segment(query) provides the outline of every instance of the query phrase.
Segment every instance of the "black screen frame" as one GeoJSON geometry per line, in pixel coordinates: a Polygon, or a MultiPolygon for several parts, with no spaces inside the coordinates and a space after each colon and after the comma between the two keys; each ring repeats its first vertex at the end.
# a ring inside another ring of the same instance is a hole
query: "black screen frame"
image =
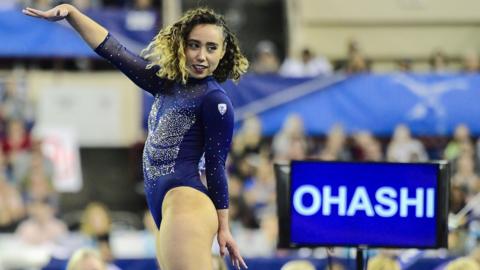
{"type": "MultiPolygon", "coordinates": [[[[306,244],[295,243],[291,241],[291,198],[290,194],[291,186],[290,170],[292,162],[323,162],[365,164],[366,163],[386,164],[397,163],[395,162],[358,162],[336,161],[302,160],[293,160],[289,163],[274,163],[274,169],[277,195],[276,197],[279,235],[278,237],[277,248],[284,248],[321,247],[331,247],[339,245],[329,245],[328,243],[306,244]]],[[[426,246],[418,245],[368,245],[368,243],[360,245],[356,244],[346,244],[341,247],[352,247],[363,248],[367,247],[378,248],[408,248],[427,249],[446,248],[448,245],[448,228],[449,192],[451,172],[451,167],[449,162],[444,160],[437,160],[426,162],[413,162],[410,164],[434,164],[438,166],[437,177],[437,185],[436,196],[437,200],[436,209],[436,244],[426,246]]]]}

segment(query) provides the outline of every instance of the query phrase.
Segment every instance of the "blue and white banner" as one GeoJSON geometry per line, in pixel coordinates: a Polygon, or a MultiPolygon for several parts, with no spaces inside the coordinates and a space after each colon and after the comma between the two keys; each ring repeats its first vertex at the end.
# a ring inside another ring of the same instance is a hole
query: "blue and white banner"
{"type": "Polygon", "coordinates": [[[367,74],[348,77],[337,75],[327,78],[320,78],[305,80],[268,77],[250,75],[241,80],[239,84],[228,83],[224,85],[232,99],[236,110],[237,125],[250,114],[256,114],[260,117],[265,135],[272,135],[278,131],[289,114],[299,114],[304,119],[306,132],[310,134],[326,134],[335,123],[342,124],[348,133],[367,130],[377,135],[390,136],[397,124],[404,123],[410,127],[414,135],[450,135],[458,124],[463,123],[470,127],[473,134],[480,134],[480,107],[478,103],[480,99],[480,75],[454,74],[398,74],[367,74]]]}
{"type": "MultiPolygon", "coordinates": [[[[69,25],[64,21],[54,23],[26,16],[19,10],[4,10],[0,12],[0,57],[98,57],[93,51],[69,25]]],[[[129,49],[135,52],[139,53],[158,32],[158,17],[155,12],[143,11],[107,10],[97,10],[87,11],[86,14],[105,27],[124,45],[129,49]]]]}

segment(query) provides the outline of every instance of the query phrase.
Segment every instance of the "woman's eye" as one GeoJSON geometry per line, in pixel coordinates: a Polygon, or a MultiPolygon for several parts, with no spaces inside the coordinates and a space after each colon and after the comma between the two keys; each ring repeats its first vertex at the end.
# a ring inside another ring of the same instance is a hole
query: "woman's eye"
{"type": "Polygon", "coordinates": [[[200,46],[196,43],[190,43],[189,42],[188,47],[193,48],[197,48],[200,46]]]}
{"type": "Polygon", "coordinates": [[[207,47],[208,51],[212,52],[216,50],[218,48],[215,46],[209,46],[207,47]]]}

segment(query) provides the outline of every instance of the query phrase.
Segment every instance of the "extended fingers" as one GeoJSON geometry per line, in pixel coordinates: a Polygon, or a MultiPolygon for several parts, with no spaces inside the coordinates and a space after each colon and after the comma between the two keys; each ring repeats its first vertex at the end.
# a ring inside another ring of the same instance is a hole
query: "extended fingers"
{"type": "Polygon", "coordinates": [[[245,262],[241,255],[237,252],[235,256],[235,265],[237,268],[238,269],[245,268],[243,269],[248,269],[248,267],[245,262]]]}
{"type": "Polygon", "coordinates": [[[232,246],[227,246],[229,250],[230,257],[231,259],[232,265],[238,269],[245,268],[243,269],[247,269],[248,267],[240,254],[240,253],[236,245],[230,245],[232,246]]]}
{"type": "Polygon", "coordinates": [[[24,10],[26,10],[31,13],[37,15],[35,16],[40,17],[44,18],[45,16],[45,12],[43,11],[28,7],[24,10]]]}
{"type": "Polygon", "coordinates": [[[37,17],[39,16],[27,10],[22,10],[23,14],[33,17],[37,17]]]}
{"type": "Polygon", "coordinates": [[[242,268],[247,269],[248,269],[248,267],[243,258],[240,256],[239,258],[239,262],[242,267],[242,268]]]}
{"type": "Polygon", "coordinates": [[[23,14],[33,17],[38,17],[36,18],[41,17],[35,13],[31,11],[27,8],[28,9],[23,9],[22,12],[23,14]]]}

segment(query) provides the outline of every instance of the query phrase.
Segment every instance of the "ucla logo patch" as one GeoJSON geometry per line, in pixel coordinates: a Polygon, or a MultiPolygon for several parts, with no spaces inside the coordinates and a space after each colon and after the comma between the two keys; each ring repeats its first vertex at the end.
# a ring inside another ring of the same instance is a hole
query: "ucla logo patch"
{"type": "Polygon", "coordinates": [[[227,105],[224,103],[219,103],[218,106],[218,110],[221,115],[224,115],[226,113],[227,109],[227,105]]]}

